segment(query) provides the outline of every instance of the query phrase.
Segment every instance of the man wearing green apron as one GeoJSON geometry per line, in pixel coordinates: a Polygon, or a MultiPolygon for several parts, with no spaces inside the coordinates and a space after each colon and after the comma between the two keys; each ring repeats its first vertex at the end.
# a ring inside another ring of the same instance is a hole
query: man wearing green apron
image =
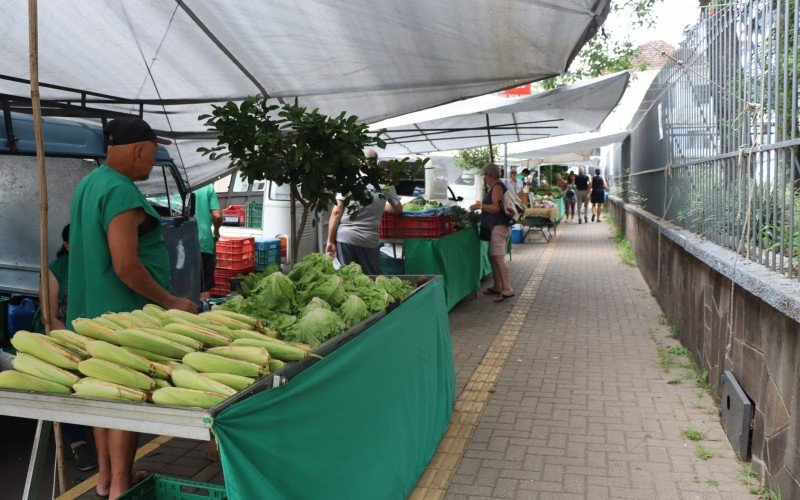
{"type": "MultiPolygon", "coordinates": [[[[170,271],[166,245],[162,235],[160,218],[133,182],[147,179],[154,166],[158,139],[148,124],[138,117],[126,117],[110,121],[104,129],[108,144],[106,162],[81,180],[72,198],[67,323],[79,317],[93,318],[107,312],[131,311],[152,302],[166,308],[197,312],[197,306],[188,299],[174,296],[167,289],[170,271]]],[[[112,429],[94,428],[99,470],[98,495],[116,498],[129,490],[134,480],[132,469],[138,437],[137,433],[112,429]]]]}

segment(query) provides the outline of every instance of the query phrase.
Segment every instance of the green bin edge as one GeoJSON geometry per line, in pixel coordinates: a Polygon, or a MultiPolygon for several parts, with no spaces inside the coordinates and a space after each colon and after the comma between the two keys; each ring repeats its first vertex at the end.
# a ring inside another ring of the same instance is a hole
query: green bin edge
{"type": "Polygon", "coordinates": [[[205,500],[211,499],[218,500],[227,500],[227,494],[224,485],[213,484],[154,474],[140,482],[119,498],[121,500],[205,500]],[[183,491],[184,488],[204,490],[208,493],[194,493],[183,491]]]}

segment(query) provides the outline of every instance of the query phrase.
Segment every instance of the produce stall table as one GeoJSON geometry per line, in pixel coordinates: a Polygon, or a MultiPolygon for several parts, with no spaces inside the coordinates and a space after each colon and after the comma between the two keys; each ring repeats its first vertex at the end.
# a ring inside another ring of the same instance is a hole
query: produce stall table
{"type": "Polygon", "coordinates": [[[433,455],[449,423],[455,396],[455,373],[442,278],[433,277],[400,304],[381,312],[317,347],[314,352],[325,357],[292,363],[210,409],[178,409],[149,404],[96,401],[63,396],[0,390],[0,414],[39,420],[26,486],[26,494],[38,479],[49,439],[50,421],[55,421],[205,440],[215,433],[219,446],[229,499],[272,498],[351,498],[370,491],[370,496],[383,498],[408,496],[433,455]]]}
{"type": "Polygon", "coordinates": [[[459,301],[480,288],[481,281],[487,274],[491,274],[491,269],[486,248],[479,239],[477,230],[470,227],[440,238],[416,238],[403,240],[403,252],[405,259],[405,272],[414,275],[441,275],[443,279],[447,310],[452,309],[459,301]]]}

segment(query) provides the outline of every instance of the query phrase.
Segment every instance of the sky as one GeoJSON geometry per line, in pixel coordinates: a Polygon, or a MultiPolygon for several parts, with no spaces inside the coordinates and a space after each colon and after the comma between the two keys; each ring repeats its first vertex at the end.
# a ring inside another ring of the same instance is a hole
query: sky
{"type": "MultiPolygon", "coordinates": [[[[699,2],[695,0],[663,0],[654,7],[656,22],[654,27],[647,29],[640,29],[629,34],[634,46],[638,46],[647,42],[660,39],[666,41],[675,47],[682,41],[684,28],[695,24],[699,16],[699,2]]],[[[625,27],[628,23],[627,19],[614,17],[610,14],[605,25],[615,32],[625,32],[625,27]]]]}

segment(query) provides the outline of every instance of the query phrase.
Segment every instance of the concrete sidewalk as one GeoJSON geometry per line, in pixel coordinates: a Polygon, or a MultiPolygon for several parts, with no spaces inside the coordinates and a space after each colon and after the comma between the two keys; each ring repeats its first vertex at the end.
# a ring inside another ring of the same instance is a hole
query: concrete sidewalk
{"type": "MultiPolygon", "coordinates": [[[[659,323],[660,310],[637,269],[621,264],[607,224],[561,224],[556,239],[547,244],[539,237],[531,237],[531,243],[515,245],[511,269],[516,297],[496,305],[488,295],[465,299],[450,312],[459,397],[452,427],[412,496],[459,498],[639,498],[643,499],[754,498],[740,479],[742,472],[722,431],[711,398],[696,386],[686,360],[669,337],[668,327],[659,323]],[[686,431],[697,431],[700,442],[685,438],[686,431]]],[[[136,462],[139,469],[220,484],[224,480],[218,463],[205,459],[206,443],[173,438],[136,462]]]]}

